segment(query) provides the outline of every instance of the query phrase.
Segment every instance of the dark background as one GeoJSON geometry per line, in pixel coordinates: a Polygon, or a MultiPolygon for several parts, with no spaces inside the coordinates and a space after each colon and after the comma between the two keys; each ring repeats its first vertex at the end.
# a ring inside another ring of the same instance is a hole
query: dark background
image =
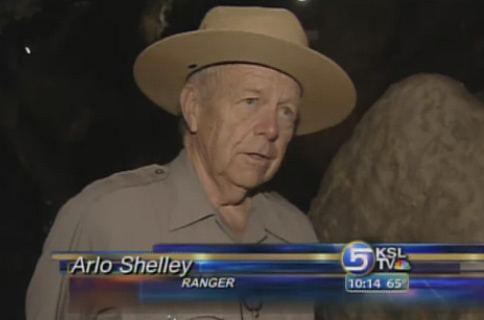
{"type": "Polygon", "coordinates": [[[295,13],[309,32],[313,48],[326,54],[340,64],[354,80],[359,96],[358,106],[352,116],[340,125],[320,133],[296,138],[290,146],[283,168],[272,183],[273,187],[306,212],[315,195],[324,172],[337,150],[351,134],[353,128],[364,113],[391,84],[415,73],[428,72],[445,74],[463,82],[471,92],[478,94],[484,91],[484,0],[433,1],[401,0],[358,0],[257,1],[173,0],[171,10],[165,14],[169,25],[165,28],[157,22],[161,0],[110,0],[88,1],[58,0],[3,0],[0,4],[0,190],[1,237],[7,252],[0,266],[6,278],[2,287],[8,296],[1,319],[22,319],[25,292],[44,240],[60,206],[90,182],[116,172],[154,163],[165,163],[171,160],[181,148],[177,119],[160,110],[140,94],[132,79],[132,64],[137,54],[158,36],[157,32],[163,30],[161,37],[197,28],[206,11],[216,5],[253,5],[287,7],[295,13]]]}

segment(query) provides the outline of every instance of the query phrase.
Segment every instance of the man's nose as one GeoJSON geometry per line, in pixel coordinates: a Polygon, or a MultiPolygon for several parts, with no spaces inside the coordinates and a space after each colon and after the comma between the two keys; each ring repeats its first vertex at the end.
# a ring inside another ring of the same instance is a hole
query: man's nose
{"type": "Polygon", "coordinates": [[[267,139],[271,141],[276,140],[279,134],[279,125],[277,115],[277,108],[268,109],[270,110],[266,110],[261,114],[255,129],[257,135],[264,135],[267,139]]]}

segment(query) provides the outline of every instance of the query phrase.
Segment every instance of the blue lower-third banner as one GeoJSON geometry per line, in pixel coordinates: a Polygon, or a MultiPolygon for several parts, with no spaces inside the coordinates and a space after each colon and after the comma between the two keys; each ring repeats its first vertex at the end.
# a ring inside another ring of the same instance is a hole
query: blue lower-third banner
{"type": "Polygon", "coordinates": [[[68,278],[71,304],[81,307],[85,301],[110,300],[111,305],[153,304],[171,301],[224,301],[252,297],[257,297],[269,301],[308,301],[337,303],[374,303],[391,305],[448,307],[455,306],[468,308],[482,306],[484,299],[484,245],[420,244],[369,244],[363,241],[355,241],[345,244],[259,245],[155,245],[153,251],[127,252],[53,252],[52,258],[59,261],[59,272],[68,278]]]}

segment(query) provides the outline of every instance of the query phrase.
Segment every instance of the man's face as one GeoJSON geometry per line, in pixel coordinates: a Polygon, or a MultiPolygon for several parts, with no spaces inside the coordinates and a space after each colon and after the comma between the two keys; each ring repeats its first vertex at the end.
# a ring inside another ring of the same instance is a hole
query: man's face
{"type": "Polygon", "coordinates": [[[203,154],[210,175],[217,180],[222,178],[239,187],[249,190],[271,179],[279,168],[285,154],[287,146],[293,136],[300,97],[300,87],[291,77],[272,69],[253,65],[236,64],[212,67],[219,69],[211,76],[218,78],[212,83],[216,84],[204,102],[200,103],[199,111],[196,120],[196,139],[199,149],[203,154]]]}

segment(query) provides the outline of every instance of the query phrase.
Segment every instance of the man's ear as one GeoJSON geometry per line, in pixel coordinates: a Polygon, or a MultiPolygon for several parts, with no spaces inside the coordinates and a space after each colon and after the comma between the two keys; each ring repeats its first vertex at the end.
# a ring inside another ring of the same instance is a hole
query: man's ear
{"type": "Polygon", "coordinates": [[[199,100],[197,96],[197,92],[193,85],[187,83],[183,88],[180,95],[180,102],[181,110],[189,131],[193,133],[197,132],[198,128],[199,114],[200,108],[200,104],[199,100]]]}

